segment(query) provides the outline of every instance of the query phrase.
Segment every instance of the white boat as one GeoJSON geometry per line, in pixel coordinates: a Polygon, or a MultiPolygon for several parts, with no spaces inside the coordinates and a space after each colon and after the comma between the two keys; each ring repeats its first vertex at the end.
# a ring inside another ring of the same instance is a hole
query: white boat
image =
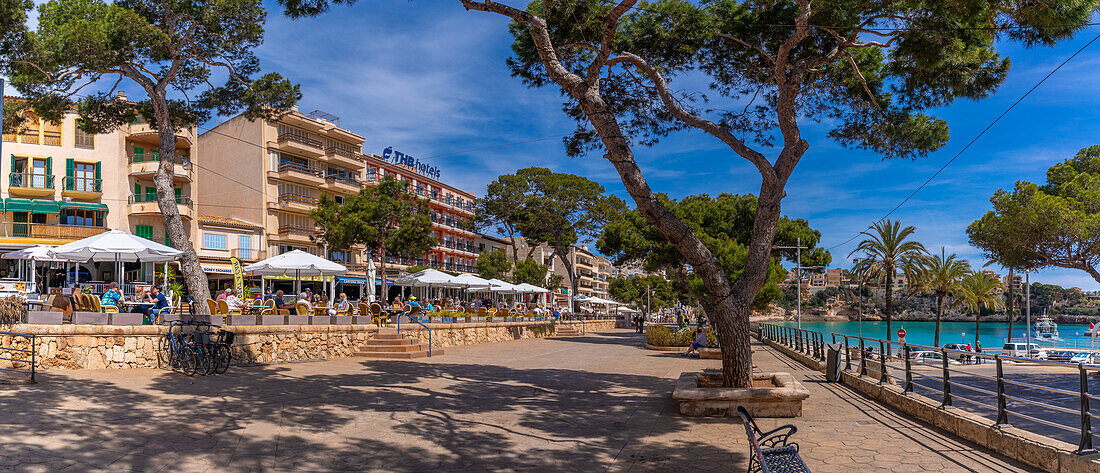
{"type": "Polygon", "coordinates": [[[1035,333],[1035,338],[1042,340],[1058,340],[1060,339],[1057,325],[1052,318],[1046,316],[1045,309],[1043,316],[1037,319],[1034,325],[1035,333]]]}

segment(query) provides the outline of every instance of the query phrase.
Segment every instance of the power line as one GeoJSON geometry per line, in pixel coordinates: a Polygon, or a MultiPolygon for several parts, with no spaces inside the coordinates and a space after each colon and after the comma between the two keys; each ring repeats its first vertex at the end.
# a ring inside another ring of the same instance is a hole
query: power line
{"type": "MultiPolygon", "coordinates": [[[[1100,38],[1100,34],[1098,34],[1053,69],[1015,101],[976,135],[958,152],[904,199],[877,221],[885,220],[909,201],[921,190],[937,177],[1005,116],[1054,74],[1100,38]]],[[[846,245],[864,232],[860,232],[840,244],[827,248],[831,250],[846,245]]]]}

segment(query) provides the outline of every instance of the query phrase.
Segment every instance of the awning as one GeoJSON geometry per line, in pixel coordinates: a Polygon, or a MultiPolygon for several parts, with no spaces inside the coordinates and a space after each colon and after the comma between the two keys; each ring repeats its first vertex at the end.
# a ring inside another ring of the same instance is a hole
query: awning
{"type": "Polygon", "coordinates": [[[29,199],[8,198],[4,200],[5,212],[31,212],[33,209],[32,201],[29,199]]]}
{"type": "Polygon", "coordinates": [[[365,278],[351,277],[336,277],[336,283],[341,284],[350,284],[361,285],[370,284],[369,280],[365,278]]]}
{"type": "Polygon", "coordinates": [[[60,209],[75,210],[85,210],[98,211],[106,213],[110,210],[106,204],[87,202],[63,202],[65,201],[59,203],[60,209]]]}
{"type": "Polygon", "coordinates": [[[51,214],[56,215],[60,213],[59,203],[57,201],[49,200],[32,200],[32,213],[51,214]]]}

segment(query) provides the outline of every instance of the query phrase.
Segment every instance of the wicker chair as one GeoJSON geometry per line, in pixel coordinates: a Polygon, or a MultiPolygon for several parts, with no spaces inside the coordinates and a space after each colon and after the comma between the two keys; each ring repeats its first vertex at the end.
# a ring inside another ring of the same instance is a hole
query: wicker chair
{"type": "Polygon", "coordinates": [[[206,299],[206,303],[208,307],[210,315],[216,315],[220,313],[218,307],[218,305],[216,301],[210,298],[206,299]]]}
{"type": "Polygon", "coordinates": [[[388,325],[389,322],[388,317],[384,311],[381,305],[377,303],[372,303],[369,308],[370,313],[372,318],[372,322],[376,325],[380,327],[388,325]]]}
{"type": "Polygon", "coordinates": [[[217,301],[218,313],[220,315],[241,315],[241,310],[236,308],[232,309],[228,305],[227,301],[223,300],[217,301]]]}
{"type": "Polygon", "coordinates": [[[272,315],[276,314],[275,303],[274,299],[269,299],[264,302],[264,306],[260,311],[260,315],[272,315]]]}
{"type": "Polygon", "coordinates": [[[295,306],[296,315],[302,316],[306,316],[310,315],[310,308],[309,304],[303,301],[298,301],[295,306]]]}

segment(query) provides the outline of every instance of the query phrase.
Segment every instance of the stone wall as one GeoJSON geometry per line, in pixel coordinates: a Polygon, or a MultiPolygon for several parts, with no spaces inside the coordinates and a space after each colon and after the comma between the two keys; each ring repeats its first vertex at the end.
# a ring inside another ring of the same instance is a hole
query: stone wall
{"type": "MultiPolygon", "coordinates": [[[[36,335],[36,365],[39,370],[157,367],[157,346],[167,328],[159,326],[53,325],[18,324],[7,330],[12,332],[36,335]]],[[[320,360],[351,356],[363,342],[375,336],[379,328],[373,325],[287,325],[283,326],[229,326],[236,335],[232,349],[235,363],[242,364],[283,362],[301,360],[320,360]]],[[[575,322],[555,322],[526,322],[449,324],[430,324],[433,347],[448,347],[552,336],[559,325],[581,325],[575,322]]],[[[29,350],[31,344],[26,338],[0,334],[0,346],[29,350]]],[[[599,320],[585,322],[586,331],[615,329],[615,320],[599,320]]],[[[423,327],[402,325],[402,334],[428,341],[428,332],[423,327]]],[[[2,357],[20,359],[29,358],[29,354],[5,352],[2,357]]],[[[0,367],[11,367],[13,362],[3,361],[0,367]]]]}

